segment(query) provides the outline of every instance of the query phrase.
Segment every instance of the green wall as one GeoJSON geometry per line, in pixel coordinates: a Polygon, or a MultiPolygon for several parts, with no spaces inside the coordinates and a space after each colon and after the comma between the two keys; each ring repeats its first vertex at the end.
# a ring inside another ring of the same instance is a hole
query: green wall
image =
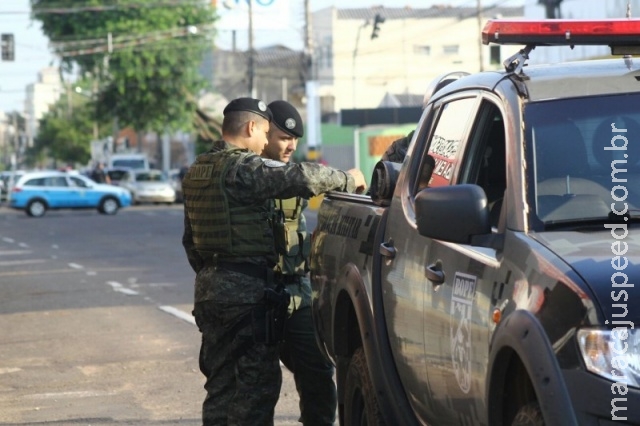
{"type": "Polygon", "coordinates": [[[358,147],[357,151],[359,163],[359,167],[362,171],[367,179],[367,183],[370,184],[372,173],[376,163],[380,160],[381,155],[370,155],[369,138],[375,136],[392,135],[398,137],[393,139],[398,139],[405,136],[413,130],[415,130],[416,124],[406,124],[408,125],[388,126],[369,126],[361,128],[360,127],[358,139],[358,147]]]}
{"type": "MultiPolygon", "coordinates": [[[[377,136],[390,135],[397,136],[399,138],[406,136],[410,131],[415,130],[416,124],[394,125],[385,125],[367,126],[359,128],[356,126],[342,126],[335,124],[321,124],[322,143],[320,150],[330,150],[333,148],[338,148],[353,147],[357,142],[356,159],[355,157],[353,167],[359,163],[359,167],[363,172],[369,184],[375,164],[380,160],[381,155],[370,155],[369,138],[377,136]],[[358,129],[357,136],[355,130],[358,129]],[[354,141],[356,137],[359,139],[354,141]]],[[[305,161],[305,156],[308,151],[306,137],[300,139],[294,160],[297,161],[305,161]]]]}

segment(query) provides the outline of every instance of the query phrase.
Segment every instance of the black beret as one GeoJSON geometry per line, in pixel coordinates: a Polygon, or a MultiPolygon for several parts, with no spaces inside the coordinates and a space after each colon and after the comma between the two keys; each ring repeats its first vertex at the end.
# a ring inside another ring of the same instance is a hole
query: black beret
{"type": "Polygon", "coordinates": [[[304,130],[301,116],[295,107],[285,100],[272,101],[268,106],[271,111],[273,116],[272,123],[276,125],[279,129],[292,136],[300,139],[304,134],[304,130]]]}
{"type": "Polygon", "coordinates": [[[270,121],[272,120],[272,114],[266,104],[262,100],[246,97],[233,99],[225,108],[222,115],[225,115],[229,112],[244,111],[251,112],[259,115],[270,121]]]}

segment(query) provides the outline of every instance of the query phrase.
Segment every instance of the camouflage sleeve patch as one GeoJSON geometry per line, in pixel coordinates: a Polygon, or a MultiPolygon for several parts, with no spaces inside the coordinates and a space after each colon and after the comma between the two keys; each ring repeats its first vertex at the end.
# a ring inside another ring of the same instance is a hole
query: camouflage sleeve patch
{"type": "Polygon", "coordinates": [[[286,163],[275,160],[269,159],[263,159],[264,165],[268,167],[282,167],[286,166],[286,163]]]}

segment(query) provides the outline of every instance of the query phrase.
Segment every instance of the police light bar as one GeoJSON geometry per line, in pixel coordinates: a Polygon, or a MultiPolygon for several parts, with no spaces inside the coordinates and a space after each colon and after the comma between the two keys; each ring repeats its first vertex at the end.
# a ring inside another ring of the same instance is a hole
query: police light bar
{"type": "Polygon", "coordinates": [[[640,19],[575,20],[553,19],[536,21],[530,20],[514,20],[497,19],[488,21],[482,32],[482,40],[483,44],[495,43],[504,44],[533,45],[537,46],[562,45],[568,46],[579,45],[606,45],[611,46],[613,51],[615,47],[628,47],[637,52],[640,45],[640,19]]]}

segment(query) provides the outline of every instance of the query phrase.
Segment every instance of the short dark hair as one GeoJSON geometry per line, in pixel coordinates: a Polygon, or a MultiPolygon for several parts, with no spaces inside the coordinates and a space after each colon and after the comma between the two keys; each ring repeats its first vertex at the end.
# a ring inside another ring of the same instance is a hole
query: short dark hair
{"type": "Polygon", "coordinates": [[[242,128],[246,123],[250,121],[254,121],[258,123],[266,122],[270,121],[259,115],[251,112],[245,111],[233,111],[229,112],[224,116],[222,126],[222,132],[230,135],[235,136],[239,135],[242,128]]]}

